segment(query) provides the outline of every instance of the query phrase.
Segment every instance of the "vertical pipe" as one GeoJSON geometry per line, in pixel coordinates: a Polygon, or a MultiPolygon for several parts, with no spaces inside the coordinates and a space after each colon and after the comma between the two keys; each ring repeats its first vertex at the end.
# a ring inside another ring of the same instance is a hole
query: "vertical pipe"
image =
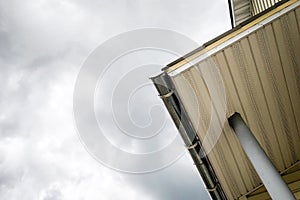
{"type": "Polygon", "coordinates": [[[296,200],[296,199],[280,175],[277,170],[261,147],[249,128],[243,120],[239,113],[234,113],[228,120],[231,127],[232,127],[236,134],[245,152],[267,190],[273,200],[296,200]]]}

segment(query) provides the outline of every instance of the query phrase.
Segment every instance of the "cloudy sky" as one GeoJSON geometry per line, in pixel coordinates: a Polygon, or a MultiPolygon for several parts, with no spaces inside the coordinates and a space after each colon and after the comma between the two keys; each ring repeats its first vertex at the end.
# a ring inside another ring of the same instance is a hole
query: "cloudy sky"
{"type": "MultiPolygon", "coordinates": [[[[198,43],[199,45],[222,33],[230,28],[227,0],[217,0],[213,1],[201,0],[188,0],[184,1],[174,0],[146,0],[142,1],[132,0],[34,0],[21,1],[13,0],[8,1],[0,0],[0,131],[0,198],[7,200],[114,200],[122,199],[165,200],[195,199],[204,200],[209,198],[190,158],[187,153],[174,164],[164,169],[152,173],[135,175],[118,172],[102,165],[89,154],[78,136],[73,114],[73,92],[77,76],[84,62],[94,49],[109,39],[121,33],[136,29],[152,27],[170,30],[178,32],[198,43]]],[[[143,111],[141,106],[137,109],[133,109],[134,115],[143,117],[143,111]]],[[[158,59],[163,67],[170,60],[166,59],[158,59]]],[[[147,87],[151,94],[157,94],[153,87],[147,87]]],[[[175,131],[173,126],[169,125],[169,129],[175,131]]]]}

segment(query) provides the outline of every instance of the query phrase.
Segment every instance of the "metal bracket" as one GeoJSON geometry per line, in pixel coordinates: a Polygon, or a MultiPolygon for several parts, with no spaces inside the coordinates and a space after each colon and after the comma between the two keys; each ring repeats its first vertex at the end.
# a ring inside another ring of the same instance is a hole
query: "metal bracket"
{"type": "Polygon", "coordinates": [[[189,150],[194,148],[199,144],[198,140],[196,143],[189,146],[187,146],[188,151],[189,150]]]}
{"type": "Polygon", "coordinates": [[[175,92],[172,90],[166,94],[158,96],[162,99],[164,99],[169,97],[175,92]]]}
{"type": "Polygon", "coordinates": [[[211,192],[215,191],[217,188],[217,186],[213,187],[215,188],[207,188],[208,191],[211,192]]]}

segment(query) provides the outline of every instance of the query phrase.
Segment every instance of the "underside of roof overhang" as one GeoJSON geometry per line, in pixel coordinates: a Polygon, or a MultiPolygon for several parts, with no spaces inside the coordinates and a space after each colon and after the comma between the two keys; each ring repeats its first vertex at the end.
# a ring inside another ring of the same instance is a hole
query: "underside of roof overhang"
{"type": "Polygon", "coordinates": [[[262,147],[270,159],[299,199],[300,179],[299,173],[300,147],[300,38],[300,1],[292,0],[286,2],[275,8],[220,36],[185,56],[177,60],[165,67],[163,75],[167,75],[174,86],[173,89],[181,100],[181,105],[185,110],[190,121],[196,131],[201,144],[209,144],[205,148],[209,161],[216,174],[218,180],[229,199],[264,199],[268,195],[264,191],[259,177],[244,152],[235,134],[230,127],[226,119],[234,112],[240,112],[262,147]],[[209,132],[211,137],[206,138],[209,132]],[[218,127],[222,127],[221,132],[218,127]]]}

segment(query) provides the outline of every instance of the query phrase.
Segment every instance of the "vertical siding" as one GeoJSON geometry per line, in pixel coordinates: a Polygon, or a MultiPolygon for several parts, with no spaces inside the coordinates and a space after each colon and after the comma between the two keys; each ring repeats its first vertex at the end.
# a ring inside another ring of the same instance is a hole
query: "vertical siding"
{"type": "Polygon", "coordinates": [[[271,7],[282,0],[251,0],[252,12],[253,16],[254,15],[258,14],[271,7]]]}
{"type": "MultiPolygon", "coordinates": [[[[196,127],[200,139],[204,140],[211,123],[218,125],[222,124],[223,128],[221,135],[212,151],[208,152],[208,156],[229,199],[237,199],[262,183],[245,154],[236,137],[227,122],[223,123],[221,115],[222,107],[220,100],[222,95],[220,88],[216,88],[213,95],[208,88],[208,82],[218,84],[218,80],[215,75],[213,69],[218,69],[222,77],[226,93],[226,117],[230,116],[234,112],[240,112],[252,130],[259,142],[278,170],[283,171],[300,160],[300,61],[300,7],[275,20],[247,36],[221,50],[203,61],[173,77],[175,85],[194,126],[196,127]],[[219,118],[212,122],[213,113],[217,114],[219,118]],[[212,101],[212,96],[218,97],[212,101]]],[[[264,8],[278,1],[253,1],[253,6],[264,8]]],[[[219,131],[213,127],[214,132],[219,131]]],[[[217,133],[213,137],[218,137],[217,133]]]]}

